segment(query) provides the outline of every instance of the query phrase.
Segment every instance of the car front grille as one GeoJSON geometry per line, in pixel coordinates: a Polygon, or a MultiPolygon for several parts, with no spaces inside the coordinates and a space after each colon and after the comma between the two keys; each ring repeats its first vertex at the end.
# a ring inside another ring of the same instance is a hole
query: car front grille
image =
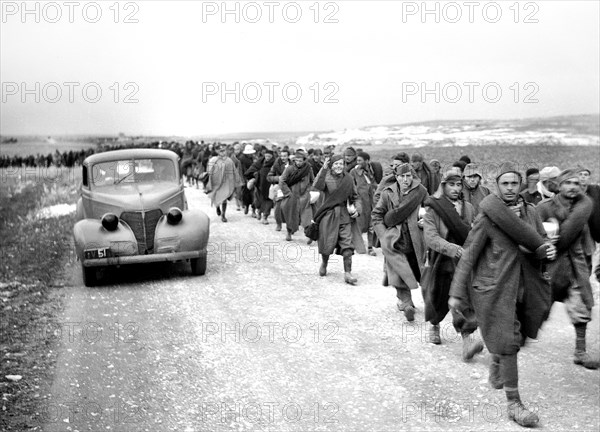
{"type": "Polygon", "coordinates": [[[154,251],[154,237],[157,223],[162,215],[162,212],[159,208],[144,212],[123,212],[120,217],[124,221],[130,226],[135,236],[138,246],[138,253],[143,255],[146,254],[152,254],[154,251]]]}

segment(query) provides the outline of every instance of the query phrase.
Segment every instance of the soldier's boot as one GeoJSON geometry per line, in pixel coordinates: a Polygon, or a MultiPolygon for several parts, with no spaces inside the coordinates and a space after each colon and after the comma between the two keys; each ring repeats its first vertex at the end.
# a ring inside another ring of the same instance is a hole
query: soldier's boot
{"type": "Polygon", "coordinates": [[[345,282],[351,285],[356,285],[357,279],[351,275],[352,267],[352,257],[353,251],[347,249],[343,251],[343,259],[344,271],[345,273],[344,278],[345,282]]]}
{"type": "Polygon", "coordinates": [[[322,259],[322,261],[319,270],[319,275],[322,277],[326,275],[327,273],[327,268],[329,257],[329,255],[321,255],[322,259]]]}

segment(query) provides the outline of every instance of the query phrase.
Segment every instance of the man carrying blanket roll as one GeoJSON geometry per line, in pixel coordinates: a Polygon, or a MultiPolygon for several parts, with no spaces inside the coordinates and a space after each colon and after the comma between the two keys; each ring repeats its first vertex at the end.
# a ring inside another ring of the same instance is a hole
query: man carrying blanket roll
{"type": "Polygon", "coordinates": [[[344,279],[347,284],[356,285],[357,279],[351,274],[352,268],[352,257],[355,250],[359,253],[366,253],[365,247],[357,220],[362,210],[362,205],[353,176],[345,172],[344,159],[341,155],[335,155],[330,159],[326,159],[315,179],[313,185],[315,189],[324,192],[324,201],[314,215],[314,220],[319,226],[318,248],[322,258],[322,262],[319,271],[319,276],[325,276],[330,255],[335,252],[343,256],[344,274],[344,279]]]}
{"type": "Polygon", "coordinates": [[[385,267],[384,286],[391,285],[396,288],[398,309],[403,312],[408,321],[414,321],[415,308],[410,291],[418,288],[425,255],[425,247],[422,230],[418,225],[420,208],[428,197],[427,191],[421,184],[419,179],[409,163],[404,163],[397,166],[393,169],[394,179],[387,184],[382,190],[379,199],[372,212],[373,226],[381,245],[385,260],[385,267]]]}
{"type": "Polygon", "coordinates": [[[582,191],[578,174],[575,169],[569,169],[561,172],[557,179],[559,191],[555,196],[540,203],[537,207],[543,222],[553,218],[559,222],[559,235],[556,245],[558,257],[550,269],[554,300],[564,302],[567,312],[576,332],[576,344],[574,356],[574,363],[590,369],[598,369],[599,363],[597,359],[590,358],[586,351],[586,335],[587,323],[591,321],[591,312],[594,302],[591,285],[589,279],[591,270],[586,261],[584,241],[589,234],[588,221],[592,213],[593,203],[582,191]]]}
{"type": "MultiPolygon", "coordinates": [[[[425,305],[425,320],[430,322],[432,326],[429,332],[429,341],[434,344],[441,344],[439,324],[445,317],[449,311],[448,303],[450,286],[456,266],[463,252],[463,246],[471,229],[471,225],[475,217],[476,211],[470,203],[460,198],[463,188],[462,177],[459,168],[451,168],[443,175],[439,189],[428,201],[429,207],[423,219],[423,227],[425,242],[428,248],[428,265],[425,269],[421,283],[425,305]]],[[[473,310],[469,303],[461,310],[455,309],[451,311],[454,328],[461,334],[463,342],[462,360],[468,360],[483,350],[482,341],[473,339],[472,335],[478,327],[473,310]]]]}
{"type": "Polygon", "coordinates": [[[552,293],[548,282],[543,276],[543,259],[556,259],[556,249],[545,237],[544,229],[535,207],[525,202],[519,194],[522,177],[515,164],[507,163],[501,165],[497,179],[498,195],[489,195],[481,201],[479,214],[464,246],[464,251],[458,264],[451,284],[449,308],[459,308],[463,302],[471,303],[485,344],[492,356],[489,380],[493,388],[504,388],[508,403],[508,418],[523,426],[532,426],[539,421],[537,414],[525,408],[521,402],[518,386],[517,354],[526,337],[535,338],[541,325],[548,315],[552,304],[552,293]]]}

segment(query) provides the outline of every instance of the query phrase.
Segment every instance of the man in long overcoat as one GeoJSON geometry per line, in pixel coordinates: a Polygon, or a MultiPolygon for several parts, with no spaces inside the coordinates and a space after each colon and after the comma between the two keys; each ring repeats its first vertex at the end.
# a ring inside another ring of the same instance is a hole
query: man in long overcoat
{"type": "Polygon", "coordinates": [[[273,198],[275,207],[274,215],[276,223],[276,231],[281,231],[283,221],[281,207],[282,194],[280,193],[279,182],[280,177],[288,166],[290,165],[289,149],[286,147],[279,152],[279,156],[275,161],[268,174],[267,179],[272,185],[276,185],[273,198]]]}
{"type": "MultiPolygon", "coordinates": [[[[441,344],[439,324],[445,317],[449,311],[448,303],[450,286],[456,266],[463,252],[463,247],[475,216],[475,211],[472,205],[460,198],[463,187],[461,173],[457,168],[453,168],[444,173],[439,190],[428,201],[429,207],[423,219],[423,228],[426,245],[428,249],[428,262],[421,283],[425,305],[425,320],[430,322],[432,326],[429,332],[429,342],[436,344],[441,344]]],[[[471,359],[475,354],[482,351],[483,345],[481,341],[475,339],[471,336],[477,328],[477,324],[472,306],[468,304],[459,311],[455,308],[451,311],[455,330],[461,334],[463,342],[463,360],[471,359]]]]}
{"type": "Polygon", "coordinates": [[[235,191],[236,184],[239,184],[238,172],[232,159],[227,156],[227,148],[225,144],[221,144],[218,149],[218,156],[211,158],[208,165],[209,181],[209,187],[211,202],[212,205],[216,206],[216,211],[223,222],[227,222],[226,214],[227,206],[227,201],[232,198],[235,191]]]}
{"type": "Polygon", "coordinates": [[[312,211],[310,205],[310,191],[314,177],[312,168],[306,161],[307,156],[305,152],[299,150],[294,155],[293,162],[288,166],[280,177],[279,182],[279,186],[283,194],[283,197],[281,206],[283,219],[286,224],[286,241],[292,241],[292,235],[298,230],[300,226],[305,227],[311,224],[312,216],[312,211]]]}
{"type": "Polygon", "coordinates": [[[415,308],[410,290],[417,289],[424,263],[425,247],[422,230],[418,225],[419,210],[429,195],[408,163],[394,167],[395,181],[387,185],[381,192],[380,197],[372,212],[373,226],[381,245],[385,260],[385,267],[384,286],[391,285],[396,288],[398,309],[403,312],[408,321],[414,321],[415,308]]]}
{"type": "Polygon", "coordinates": [[[542,260],[556,258],[556,248],[546,239],[542,223],[534,206],[526,203],[519,195],[522,177],[515,164],[505,163],[500,168],[497,179],[498,195],[488,195],[480,204],[480,213],[468,237],[451,285],[449,308],[460,308],[462,302],[470,302],[474,308],[478,325],[487,348],[492,355],[492,362],[490,366],[490,384],[495,388],[504,388],[508,403],[508,417],[523,426],[532,426],[539,421],[538,415],[522,406],[518,388],[517,354],[525,337],[535,338],[542,323],[548,316],[552,302],[552,293],[548,282],[543,276],[542,260]]]}
{"type": "Polygon", "coordinates": [[[368,249],[369,255],[374,256],[377,254],[373,251],[375,237],[371,218],[371,214],[374,203],[374,193],[378,184],[376,180],[374,171],[370,162],[370,154],[363,152],[359,152],[357,156],[357,165],[349,172],[355,182],[362,206],[362,211],[358,217],[358,223],[361,233],[367,233],[368,249]]]}
{"type": "Polygon", "coordinates": [[[317,210],[314,217],[315,222],[319,224],[318,248],[322,258],[322,263],[319,270],[320,276],[325,276],[330,255],[336,252],[343,256],[344,272],[344,279],[346,283],[353,285],[357,284],[357,279],[351,274],[352,268],[352,256],[355,250],[359,253],[366,253],[361,233],[356,220],[363,210],[362,206],[353,177],[345,172],[344,165],[344,158],[340,155],[334,155],[331,160],[326,159],[323,166],[319,171],[313,183],[314,189],[324,192],[323,202],[317,210]]]}
{"type": "Polygon", "coordinates": [[[475,211],[476,215],[479,210],[479,204],[485,197],[491,193],[489,189],[481,184],[483,176],[481,168],[476,163],[468,163],[463,172],[464,180],[464,187],[462,193],[464,200],[472,205],[475,211]]]}
{"type": "Polygon", "coordinates": [[[554,300],[563,301],[576,333],[576,343],[574,357],[574,363],[590,369],[598,369],[599,363],[597,359],[590,358],[586,351],[586,335],[587,323],[591,321],[591,312],[594,302],[590,280],[590,268],[587,263],[585,246],[585,242],[589,236],[588,221],[592,212],[592,201],[582,193],[579,177],[577,171],[569,169],[562,172],[558,177],[559,192],[552,198],[543,201],[536,207],[543,222],[553,219],[559,222],[559,235],[556,245],[558,253],[558,257],[551,267],[551,272],[554,300]]]}

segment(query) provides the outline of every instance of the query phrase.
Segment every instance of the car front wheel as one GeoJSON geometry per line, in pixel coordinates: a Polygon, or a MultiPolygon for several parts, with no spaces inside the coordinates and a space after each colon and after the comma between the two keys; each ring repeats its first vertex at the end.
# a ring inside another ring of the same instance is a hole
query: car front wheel
{"type": "Polygon", "coordinates": [[[207,265],[207,256],[205,255],[199,258],[195,259],[191,259],[191,266],[192,274],[195,275],[204,275],[206,271],[207,265]]]}
{"type": "Polygon", "coordinates": [[[92,287],[96,285],[97,281],[97,269],[94,267],[86,267],[82,265],[82,273],[84,285],[88,287],[92,287]]]}

